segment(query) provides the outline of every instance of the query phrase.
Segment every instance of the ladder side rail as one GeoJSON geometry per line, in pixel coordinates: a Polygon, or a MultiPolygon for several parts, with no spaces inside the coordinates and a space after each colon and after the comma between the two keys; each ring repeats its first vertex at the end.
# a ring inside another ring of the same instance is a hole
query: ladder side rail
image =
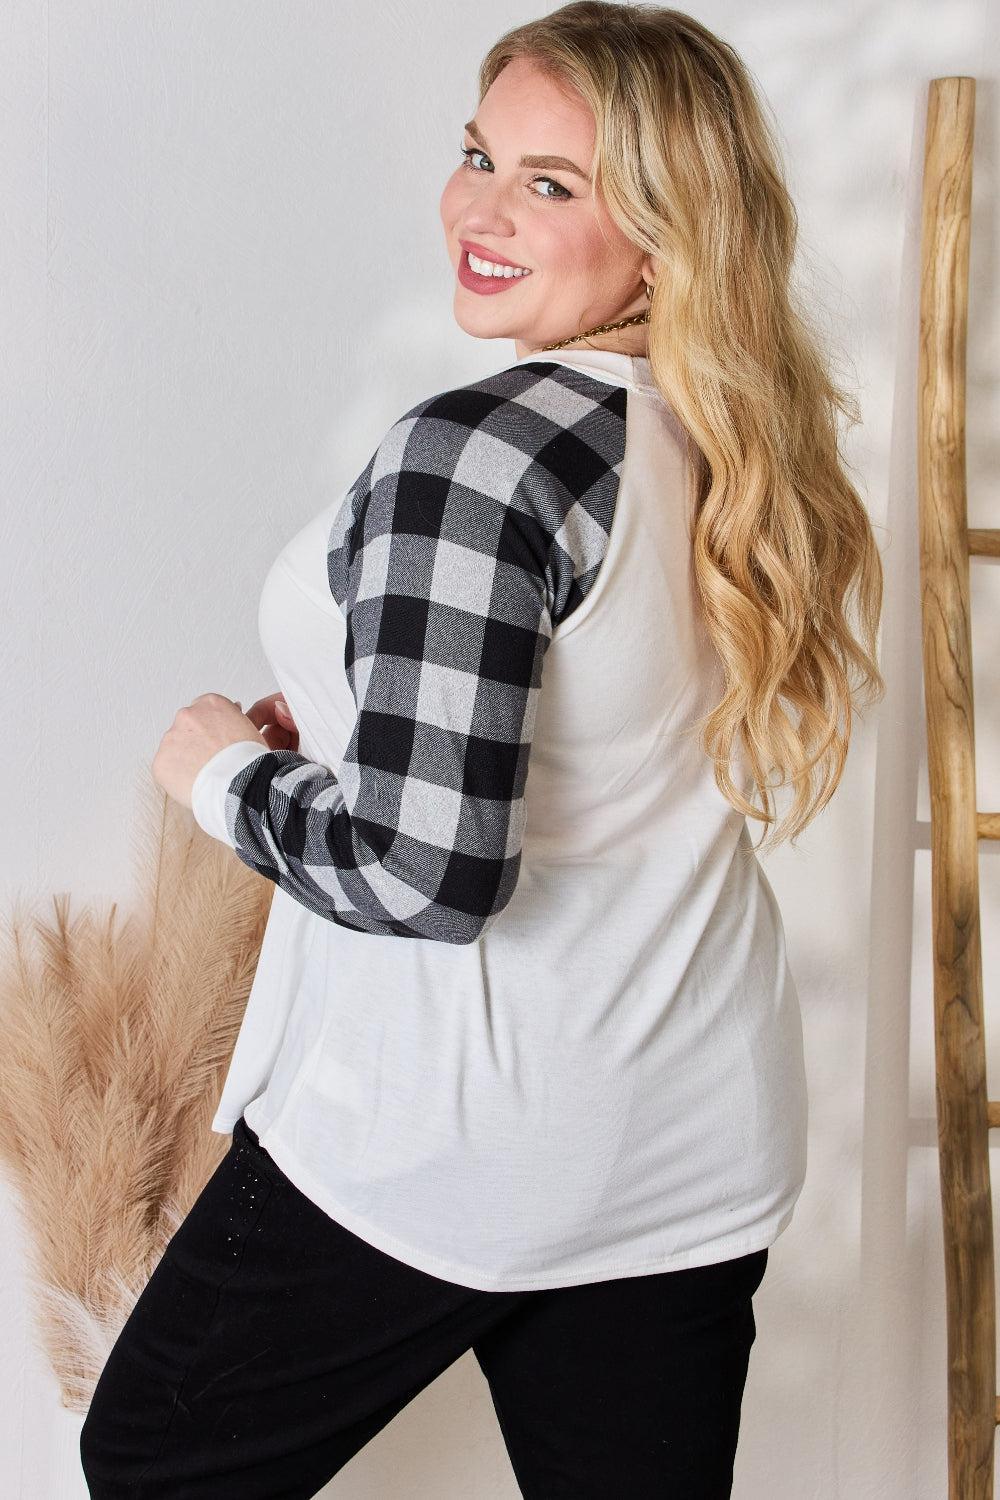
{"type": "Polygon", "coordinates": [[[992,1500],[997,1410],[994,1256],[983,1008],[971,641],[969,605],[969,556],[965,464],[965,372],[975,79],[943,76],[930,82],[923,180],[918,395],[918,453],[922,638],[930,800],[936,1090],[946,1289],[949,1500],[992,1500]]]}

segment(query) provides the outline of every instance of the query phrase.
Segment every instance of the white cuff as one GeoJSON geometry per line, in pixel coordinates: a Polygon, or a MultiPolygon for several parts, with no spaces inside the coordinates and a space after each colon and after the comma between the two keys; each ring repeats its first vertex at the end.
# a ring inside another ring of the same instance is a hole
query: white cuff
{"type": "Polygon", "coordinates": [[[233,742],[219,750],[198,771],[191,788],[191,810],[196,821],[207,834],[233,847],[226,819],[227,791],[234,777],[260,755],[269,753],[268,747],[259,741],[246,741],[233,742]]]}

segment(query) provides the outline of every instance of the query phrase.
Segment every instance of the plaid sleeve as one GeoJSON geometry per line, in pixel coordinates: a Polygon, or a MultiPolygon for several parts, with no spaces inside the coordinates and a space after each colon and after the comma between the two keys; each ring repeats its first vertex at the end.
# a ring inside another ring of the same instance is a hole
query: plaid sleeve
{"type": "Polygon", "coordinates": [[[317,914],[358,930],[470,944],[495,920],[514,894],[525,818],[524,789],[544,655],[551,635],[548,568],[553,539],[537,518],[511,501],[524,455],[495,442],[489,492],[462,480],[461,430],[420,416],[394,425],[339,512],[348,524],[330,552],[331,579],[346,617],[345,667],[358,714],[337,775],[294,751],[228,747],[242,764],[228,789],[226,822],[236,854],[317,914]]]}
{"type": "Polygon", "coordinates": [[[344,667],[356,706],[356,719],[337,774],[291,750],[264,751],[249,741],[219,751],[216,784],[222,798],[196,786],[191,800],[199,823],[228,841],[242,860],[317,914],[356,931],[471,944],[495,922],[516,890],[525,824],[525,789],[544,658],[554,626],[581,601],[604,556],[619,474],[625,395],[604,385],[594,393],[572,372],[563,372],[566,388],[526,370],[518,378],[535,386],[535,412],[490,388],[449,392],[421,404],[394,424],[352,487],[333,524],[328,551],[329,584],[346,620],[344,667]],[[565,431],[568,409],[578,430],[565,431]]]}

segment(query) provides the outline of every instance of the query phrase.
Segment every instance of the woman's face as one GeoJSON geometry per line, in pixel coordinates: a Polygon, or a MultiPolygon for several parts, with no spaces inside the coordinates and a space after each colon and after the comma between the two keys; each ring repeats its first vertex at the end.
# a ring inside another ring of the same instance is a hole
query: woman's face
{"type": "MultiPolygon", "coordinates": [[[[517,358],[594,326],[616,321],[649,308],[643,281],[655,281],[655,262],[623,235],[583,175],[550,160],[520,165],[522,156],[561,158],[588,175],[595,144],[595,123],[589,107],[579,95],[558,86],[529,59],[515,58],[504,68],[486,93],[461,144],[470,151],[448,180],[439,203],[450,258],[456,273],[454,312],[458,324],[473,337],[515,339],[517,358]],[[503,279],[478,275],[468,262],[469,246],[474,257],[513,263],[531,274],[503,279]]],[[[568,347],[599,347],[645,354],[645,325],[634,325],[568,347]]]]}

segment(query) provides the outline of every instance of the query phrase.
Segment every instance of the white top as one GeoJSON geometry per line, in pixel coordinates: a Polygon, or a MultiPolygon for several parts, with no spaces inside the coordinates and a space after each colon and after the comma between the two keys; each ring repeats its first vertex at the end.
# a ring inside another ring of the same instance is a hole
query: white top
{"type": "Polygon", "coordinates": [[[492,377],[424,401],[394,427],[355,484],[289,541],[268,572],[258,608],[261,642],[299,731],[299,752],[269,752],[250,739],[218,751],[196,777],[191,802],[198,823],[277,885],[249,1001],[212,1129],[227,1134],[242,1113],[285,1174],[332,1217],[379,1249],[426,1272],[482,1291],[548,1288],[720,1262],[771,1245],[790,1222],[806,1171],[807,1100],[800,1012],[775,896],[752,848],[746,819],[720,794],[696,727],[721,694],[721,667],[701,619],[692,564],[693,474],[685,432],[653,384],[646,359],[602,351],[564,350],[521,358],[492,377]],[[489,631],[502,612],[517,641],[517,726],[483,704],[489,631]],[[477,729],[479,784],[452,791],[461,697],[464,730],[477,729]],[[531,564],[492,526],[493,511],[530,539],[531,564]],[[419,769],[411,729],[426,733],[419,769]],[[411,653],[405,631],[427,630],[411,653]]]}

